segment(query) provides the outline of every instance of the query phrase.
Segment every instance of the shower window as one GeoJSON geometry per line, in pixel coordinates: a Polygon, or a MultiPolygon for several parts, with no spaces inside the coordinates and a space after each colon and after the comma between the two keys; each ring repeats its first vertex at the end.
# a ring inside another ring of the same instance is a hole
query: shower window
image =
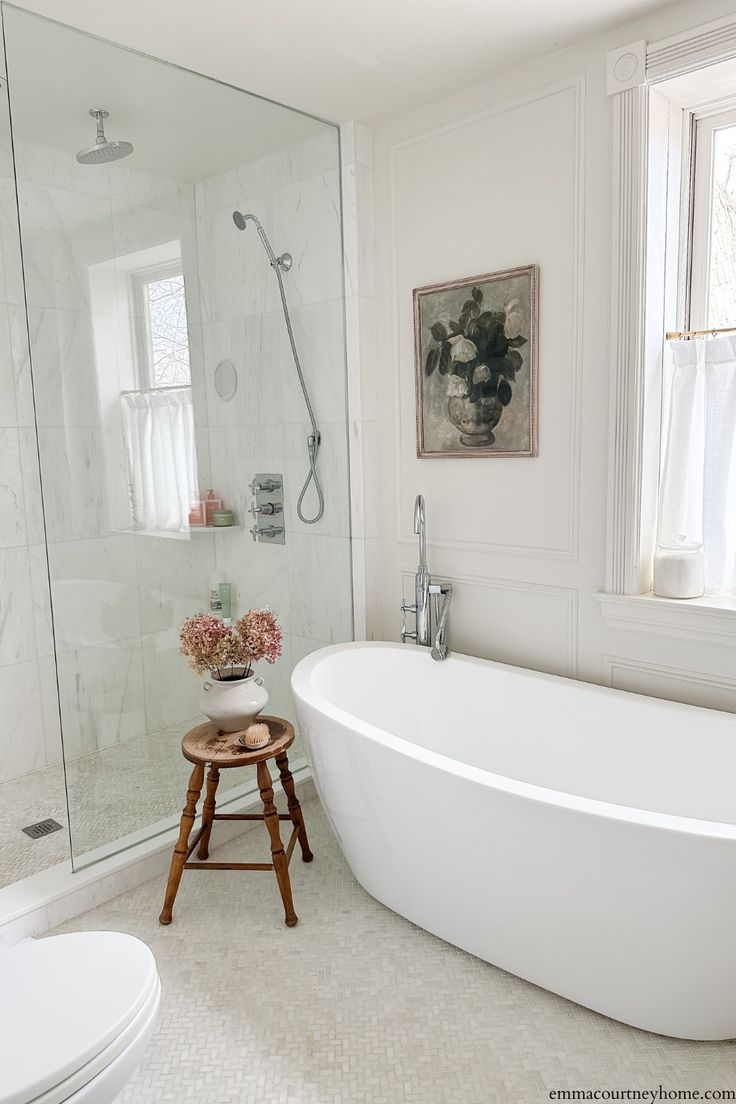
{"type": "Polygon", "coordinates": [[[184,275],[181,265],[177,263],[158,266],[131,274],[131,295],[134,305],[133,317],[136,325],[136,347],[141,387],[188,386],[191,382],[189,344],[184,275]]]}

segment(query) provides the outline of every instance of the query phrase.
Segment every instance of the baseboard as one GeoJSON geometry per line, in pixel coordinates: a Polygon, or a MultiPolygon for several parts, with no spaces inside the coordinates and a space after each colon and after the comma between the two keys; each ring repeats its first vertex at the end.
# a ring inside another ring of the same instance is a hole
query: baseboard
{"type": "MultiPolygon", "coordinates": [[[[25,938],[38,936],[154,878],[166,876],[179,829],[175,826],[74,872],[69,860],[0,890],[0,948],[7,947],[25,938]]],[[[258,821],[223,821],[218,824],[212,850],[258,826],[258,821]]],[[[316,795],[310,769],[304,760],[291,767],[300,801],[306,801],[316,795]]],[[[251,812],[262,808],[257,788],[253,788],[234,800],[222,803],[232,812],[251,812]]],[[[277,796],[283,792],[280,784],[273,784],[277,796]]]]}

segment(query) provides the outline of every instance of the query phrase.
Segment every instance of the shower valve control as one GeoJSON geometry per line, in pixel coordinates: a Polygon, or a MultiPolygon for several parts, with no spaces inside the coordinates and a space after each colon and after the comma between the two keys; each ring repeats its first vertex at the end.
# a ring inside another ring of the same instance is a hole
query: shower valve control
{"type": "Polygon", "coordinates": [[[279,474],[269,474],[257,473],[249,485],[256,500],[251,504],[249,511],[256,521],[250,532],[254,541],[272,544],[285,544],[285,526],[272,524],[262,525],[260,519],[283,514],[283,477],[279,474]]]}
{"type": "Polygon", "coordinates": [[[276,502],[270,501],[260,505],[253,504],[248,511],[255,517],[260,514],[261,515],[271,516],[283,512],[283,504],[276,502]]]}
{"type": "Polygon", "coordinates": [[[249,485],[252,494],[256,495],[262,492],[269,494],[282,489],[282,483],[280,477],[273,478],[264,476],[256,476],[249,485]]]}

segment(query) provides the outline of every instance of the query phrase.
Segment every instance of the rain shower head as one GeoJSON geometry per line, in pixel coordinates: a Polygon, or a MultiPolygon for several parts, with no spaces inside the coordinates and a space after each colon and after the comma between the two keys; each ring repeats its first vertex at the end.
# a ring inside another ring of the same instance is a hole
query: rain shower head
{"type": "Polygon", "coordinates": [[[90,109],[89,113],[97,122],[97,134],[95,143],[78,152],[75,157],[79,163],[87,165],[109,163],[123,158],[131,154],[134,149],[133,144],[127,141],[107,140],[104,131],[104,119],[109,118],[109,112],[101,108],[90,109]]]}

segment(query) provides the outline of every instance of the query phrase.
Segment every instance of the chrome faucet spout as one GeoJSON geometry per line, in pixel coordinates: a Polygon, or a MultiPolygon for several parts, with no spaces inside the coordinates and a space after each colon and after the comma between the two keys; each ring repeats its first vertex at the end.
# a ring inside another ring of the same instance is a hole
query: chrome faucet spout
{"type": "Polygon", "coordinates": [[[423,495],[419,494],[416,498],[414,512],[414,533],[419,537],[419,563],[418,568],[419,572],[426,572],[427,568],[426,551],[426,526],[425,505],[423,495]]]}
{"type": "Polygon", "coordinates": [[[424,498],[421,494],[416,497],[414,511],[414,532],[419,540],[419,562],[414,581],[414,604],[410,605],[405,602],[401,605],[402,619],[401,640],[413,639],[418,646],[430,647],[433,659],[444,660],[448,653],[446,642],[446,625],[452,589],[450,584],[433,584],[427,563],[426,544],[426,519],[424,498]],[[409,632],[406,622],[406,613],[413,613],[415,618],[415,632],[409,632]],[[435,597],[434,619],[431,599],[431,595],[435,597]],[[436,628],[433,638],[433,620],[436,628]],[[444,599],[440,607],[440,596],[444,599]]]}

